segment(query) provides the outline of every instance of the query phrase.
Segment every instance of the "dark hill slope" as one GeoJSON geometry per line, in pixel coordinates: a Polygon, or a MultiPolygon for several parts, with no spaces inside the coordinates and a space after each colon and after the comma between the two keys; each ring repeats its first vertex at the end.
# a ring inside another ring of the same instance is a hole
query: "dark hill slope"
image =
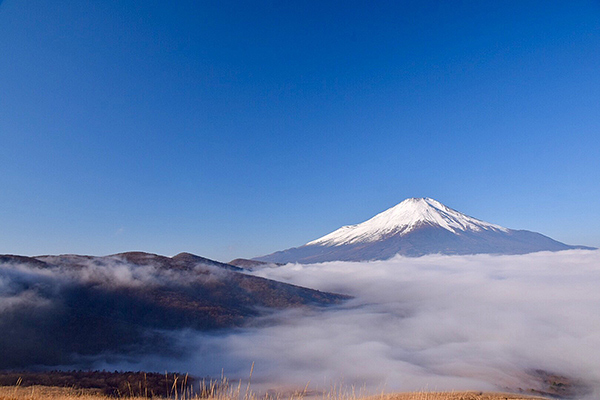
{"type": "Polygon", "coordinates": [[[102,353],[142,353],[159,349],[173,351],[163,331],[186,329],[212,331],[244,326],[254,318],[276,310],[291,307],[325,306],[339,303],[349,297],[309,289],[244,274],[240,268],[184,253],[171,258],[152,254],[138,252],[99,257],[72,255],[30,257],[16,256],[0,256],[0,280],[3,284],[3,295],[0,299],[0,368],[22,368],[34,365],[54,365],[70,363],[78,355],[92,356],[102,353]]]}

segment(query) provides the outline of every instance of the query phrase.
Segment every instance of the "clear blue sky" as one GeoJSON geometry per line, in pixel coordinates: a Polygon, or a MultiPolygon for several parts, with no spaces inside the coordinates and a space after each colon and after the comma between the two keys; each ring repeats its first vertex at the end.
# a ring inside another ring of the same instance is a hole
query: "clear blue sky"
{"type": "Polygon", "coordinates": [[[137,249],[167,255],[185,251],[224,261],[237,257],[251,257],[302,244],[347,224],[361,222],[408,197],[431,197],[472,216],[512,228],[538,231],[567,243],[600,246],[600,1],[283,1],[178,1],[4,0],[0,6],[0,254],[79,253],[101,255],[137,249]]]}

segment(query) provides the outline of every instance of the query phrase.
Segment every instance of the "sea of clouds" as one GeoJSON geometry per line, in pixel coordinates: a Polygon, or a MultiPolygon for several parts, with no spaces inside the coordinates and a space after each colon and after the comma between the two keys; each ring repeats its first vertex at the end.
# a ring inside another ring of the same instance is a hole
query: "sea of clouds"
{"type": "Polygon", "coordinates": [[[145,366],[156,370],[179,369],[202,375],[219,376],[222,372],[234,379],[247,376],[254,362],[253,382],[262,388],[304,387],[308,382],[312,388],[323,389],[341,383],[374,390],[450,390],[545,389],[534,371],[541,370],[568,377],[594,391],[591,398],[600,392],[600,251],[575,250],[508,256],[479,255],[465,256],[428,256],[417,258],[397,257],[386,261],[364,262],[335,262],[307,265],[293,264],[256,271],[256,275],[326,291],[350,294],[354,299],[340,306],[323,310],[288,310],[262,320],[253,327],[220,335],[204,335],[188,331],[173,333],[175,339],[187,348],[187,358],[174,360],[155,357],[144,359],[145,366]]]}
{"type": "MultiPolygon", "coordinates": [[[[94,368],[191,372],[196,375],[217,377],[223,373],[231,379],[246,378],[253,363],[253,384],[256,389],[304,387],[327,390],[332,385],[352,385],[373,391],[412,390],[483,390],[544,388],[534,370],[541,370],[568,377],[592,390],[590,399],[600,394],[600,251],[573,250],[509,256],[478,255],[466,256],[428,256],[417,258],[397,257],[386,261],[364,262],[334,262],[307,265],[293,264],[254,271],[255,275],[316,289],[352,295],[353,299],[341,305],[328,308],[307,308],[287,310],[256,321],[250,328],[207,334],[189,330],[163,333],[172,337],[172,342],[178,349],[177,356],[153,355],[112,355],[95,359],[94,368]]],[[[39,300],[28,291],[14,291],[16,279],[5,272],[0,277],[0,312],[39,300]]],[[[141,280],[153,283],[159,278],[153,273],[130,272],[119,264],[114,272],[126,282],[141,280]]],[[[44,281],[49,276],[33,276],[29,270],[12,271],[23,285],[44,281]]],[[[95,280],[99,268],[93,266],[77,279],[95,280]]]]}

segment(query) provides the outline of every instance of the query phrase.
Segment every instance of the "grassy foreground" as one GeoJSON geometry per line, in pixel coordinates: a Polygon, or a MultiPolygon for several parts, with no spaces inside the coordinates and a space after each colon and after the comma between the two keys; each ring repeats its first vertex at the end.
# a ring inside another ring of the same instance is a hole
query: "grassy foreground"
{"type": "Polygon", "coordinates": [[[366,395],[363,390],[355,391],[355,387],[334,386],[325,392],[307,392],[308,385],[303,391],[280,393],[269,393],[259,396],[251,390],[250,383],[254,365],[252,365],[248,383],[231,382],[225,376],[217,380],[197,379],[186,375],[137,372],[77,371],[23,372],[0,372],[0,400],[103,400],[114,399],[145,400],[158,399],[181,400],[547,400],[547,398],[507,393],[458,392],[435,392],[383,393],[376,395],[366,395]]]}
{"type": "MultiPolygon", "coordinates": [[[[414,392],[410,393],[385,394],[367,397],[355,397],[349,394],[328,393],[321,396],[311,396],[312,399],[333,400],[541,400],[546,398],[526,396],[518,394],[498,393],[464,392],[438,393],[432,392],[414,392]]],[[[0,400],[103,400],[116,398],[101,393],[96,389],[80,389],[40,386],[23,387],[17,386],[2,386],[0,390],[0,400]]],[[[278,396],[272,397],[259,397],[239,387],[226,393],[217,394],[207,397],[202,397],[202,395],[186,393],[173,395],[170,399],[183,400],[205,399],[210,400],[300,400],[305,397],[300,393],[283,397],[278,396]]],[[[143,396],[133,397],[126,395],[119,397],[133,400],[149,399],[143,396]]]]}

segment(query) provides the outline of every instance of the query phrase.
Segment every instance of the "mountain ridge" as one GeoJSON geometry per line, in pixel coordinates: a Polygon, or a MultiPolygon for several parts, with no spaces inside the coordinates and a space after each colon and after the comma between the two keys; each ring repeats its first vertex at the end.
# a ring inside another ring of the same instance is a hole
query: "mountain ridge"
{"type": "Polygon", "coordinates": [[[16,255],[0,255],[0,275],[4,288],[0,312],[0,369],[64,365],[109,354],[156,354],[163,351],[175,354],[183,350],[172,344],[172,333],[184,330],[202,332],[215,332],[249,326],[260,317],[283,309],[301,307],[323,307],[339,304],[350,298],[344,295],[329,293],[247,274],[240,268],[187,253],[172,257],[140,252],[130,252],[98,257],[72,254],[29,257],[16,255]]]}

